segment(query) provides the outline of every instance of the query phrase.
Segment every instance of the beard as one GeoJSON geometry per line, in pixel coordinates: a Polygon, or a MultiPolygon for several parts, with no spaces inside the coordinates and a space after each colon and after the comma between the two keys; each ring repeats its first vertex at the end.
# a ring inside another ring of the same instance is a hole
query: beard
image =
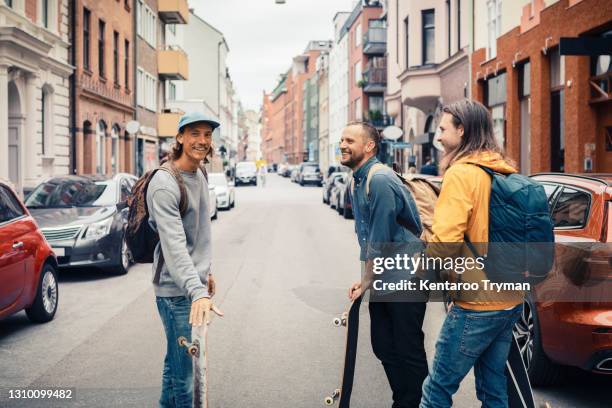
{"type": "Polygon", "coordinates": [[[363,153],[359,154],[349,150],[344,151],[346,152],[340,152],[343,153],[347,153],[347,159],[342,159],[342,155],[340,161],[342,165],[344,165],[352,169],[358,165],[362,160],[364,156],[364,154],[363,153]]]}

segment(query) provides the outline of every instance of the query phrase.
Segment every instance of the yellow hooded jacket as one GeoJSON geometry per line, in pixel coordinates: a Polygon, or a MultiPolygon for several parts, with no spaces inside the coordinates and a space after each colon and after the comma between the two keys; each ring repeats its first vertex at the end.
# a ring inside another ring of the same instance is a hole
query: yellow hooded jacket
{"type": "MultiPolygon", "coordinates": [[[[433,225],[433,235],[429,242],[435,244],[428,246],[427,255],[439,257],[452,256],[475,257],[466,245],[461,245],[461,254],[443,253],[446,249],[452,252],[452,245],[434,245],[440,243],[462,243],[466,235],[477,247],[480,254],[488,241],[489,209],[491,178],[485,171],[474,164],[478,164],[504,174],[516,173],[516,169],[506,162],[498,152],[479,152],[460,159],[453,163],[444,174],[441,191],[435,207],[433,225]]],[[[487,277],[482,269],[471,268],[459,276],[451,271],[449,281],[479,282],[479,291],[450,293],[456,304],[463,308],[475,310],[503,310],[522,303],[524,294],[520,291],[503,291],[485,290],[481,281],[487,277]]]]}

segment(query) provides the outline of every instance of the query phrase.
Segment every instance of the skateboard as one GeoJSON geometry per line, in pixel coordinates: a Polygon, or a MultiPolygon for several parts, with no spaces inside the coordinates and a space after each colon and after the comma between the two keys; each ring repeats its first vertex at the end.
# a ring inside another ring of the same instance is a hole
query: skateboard
{"type": "Polygon", "coordinates": [[[359,311],[362,300],[361,296],[353,301],[348,310],[332,320],[335,327],[346,327],[347,331],[343,370],[341,376],[341,384],[340,388],[334,390],[332,394],[326,397],[324,401],[325,405],[330,406],[334,404],[338,401],[339,408],[348,408],[350,405],[350,400],[352,392],[355,369],[356,356],[358,339],[359,323],[359,311]]]}
{"type": "Polygon", "coordinates": [[[208,324],[205,323],[200,326],[192,326],[191,339],[191,343],[183,336],[178,338],[179,345],[186,348],[186,352],[192,356],[193,366],[193,408],[208,408],[208,377],[207,379],[208,370],[207,366],[208,354],[207,344],[208,324]]]}
{"type": "Polygon", "coordinates": [[[512,340],[505,371],[507,379],[508,401],[509,408],[535,408],[536,406],[531,386],[526,368],[520,352],[520,348],[513,332],[513,340],[512,340]]]}

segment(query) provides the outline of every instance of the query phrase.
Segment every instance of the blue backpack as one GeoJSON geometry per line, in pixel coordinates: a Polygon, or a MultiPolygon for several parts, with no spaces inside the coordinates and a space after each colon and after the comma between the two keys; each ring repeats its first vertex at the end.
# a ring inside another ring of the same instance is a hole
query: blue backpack
{"type": "MultiPolygon", "coordinates": [[[[489,214],[489,241],[484,263],[487,276],[492,282],[524,283],[537,284],[546,278],[554,263],[554,242],[553,223],[550,215],[548,201],[543,186],[526,176],[516,173],[505,175],[479,165],[491,178],[491,188],[489,214]]],[[[466,236],[466,243],[474,254],[479,256],[473,245],[466,236]]]]}

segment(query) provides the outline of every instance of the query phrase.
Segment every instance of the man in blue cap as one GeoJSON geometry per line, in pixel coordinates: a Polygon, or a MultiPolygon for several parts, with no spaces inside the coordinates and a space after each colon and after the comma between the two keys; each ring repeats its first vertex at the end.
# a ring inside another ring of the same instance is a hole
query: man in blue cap
{"type": "Polygon", "coordinates": [[[215,292],[215,286],[211,271],[211,224],[209,209],[214,203],[210,202],[207,179],[201,166],[212,153],[212,133],[220,124],[197,112],[191,112],[181,116],[175,143],[170,154],[170,171],[157,171],[149,181],[146,198],[149,215],[149,224],[159,235],[159,243],[155,250],[153,269],[155,276],[153,280],[157,306],[165,331],[167,342],[167,349],[163,367],[160,407],[192,407],[192,359],[180,346],[177,340],[179,336],[191,339],[191,325],[198,326],[210,322],[210,311],[223,315],[213,304],[211,299],[215,292]],[[181,189],[186,200],[181,208],[181,189]]]}

